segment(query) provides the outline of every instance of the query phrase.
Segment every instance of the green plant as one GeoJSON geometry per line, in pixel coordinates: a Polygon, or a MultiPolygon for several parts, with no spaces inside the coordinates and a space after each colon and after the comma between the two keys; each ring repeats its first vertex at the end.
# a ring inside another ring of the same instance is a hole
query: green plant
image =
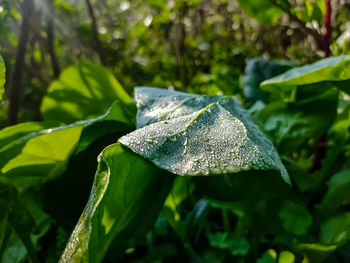
{"type": "MultiPolygon", "coordinates": [[[[0,255],[5,262],[20,262],[29,256],[32,262],[57,260],[54,250],[61,251],[70,231],[80,216],[61,257],[61,262],[99,262],[103,260],[136,261],[138,257],[152,262],[180,257],[171,252],[172,246],[182,246],[185,258],[207,262],[230,260],[254,262],[292,262],[298,260],[343,262],[348,259],[347,249],[349,245],[349,173],[350,105],[347,93],[350,79],[349,55],[324,59],[313,64],[294,68],[263,82],[260,86],[266,93],[247,111],[236,97],[198,95],[160,89],[141,87],[135,89],[136,112],[131,100],[114,78],[101,66],[79,65],[66,70],[50,87],[41,108],[45,121],[25,123],[3,129],[0,133],[1,172],[0,177],[0,255]],[[325,132],[328,138],[326,155],[317,169],[313,167],[317,138],[325,132]],[[112,95],[104,98],[93,91],[105,85],[105,79],[98,78],[102,71],[109,76],[112,95]],[[161,238],[170,237],[173,232],[176,238],[167,241],[168,249],[161,249],[161,238]],[[138,244],[147,244],[149,253],[139,255],[138,244]],[[74,76],[82,81],[69,82],[66,76],[74,76]],[[68,101],[71,107],[64,107],[55,101],[68,101]],[[43,243],[46,236],[52,240],[49,245],[43,243]],[[99,164],[93,179],[97,155],[99,164]],[[96,98],[107,103],[94,104],[96,98]],[[77,208],[82,208],[89,199],[82,214],[77,208]],[[74,90],[74,83],[84,86],[74,90]],[[94,181],[89,197],[88,189],[94,181]],[[84,117],[88,120],[77,120],[84,117]]],[[[266,71],[247,71],[252,79],[268,79],[266,71]]],[[[259,91],[254,82],[247,81],[244,85],[251,85],[251,91],[259,91]]],[[[266,67],[276,67],[276,63],[265,63],[266,67]]]]}

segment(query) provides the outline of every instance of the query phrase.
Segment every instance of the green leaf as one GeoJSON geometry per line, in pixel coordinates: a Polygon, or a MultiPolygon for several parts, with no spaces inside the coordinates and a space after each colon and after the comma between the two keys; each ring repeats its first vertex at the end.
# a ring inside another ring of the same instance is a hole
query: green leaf
{"type": "Polygon", "coordinates": [[[281,101],[274,102],[269,104],[255,115],[255,120],[260,126],[273,140],[278,150],[282,152],[298,149],[309,140],[312,138],[316,138],[328,130],[332,124],[336,115],[338,100],[338,91],[334,89],[330,89],[330,90],[312,97],[311,98],[289,103],[281,101]]]}
{"type": "Polygon", "coordinates": [[[281,219],[282,219],[284,228],[288,231],[297,235],[301,235],[306,234],[312,222],[312,218],[311,216],[305,207],[299,204],[289,201],[290,202],[286,202],[279,212],[278,214],[281,219]]]}
{"type": "Polygon", "coordinates": [[[116,134],[122,131],[130,131],[133,124],[129,121],[118,102],[114,102],[110,108],[102,115],[94,119],[90,119],[85,121],[79,121],[70,125],[37,131],[42,128],[51,127],[55,122],[31,123],[20,124],[0,130],[0,139],[1,145],[0,152],[3,156],[0,160],[0,165],[1,173],[14,185],[21,191],[37,184],[41,184],[63,172],[68,161],[73,152],[77,154],[83,151],[94,141],[108,134],[116,134]],[[77,145],[78,149],[75,151],[77,145]]]}
{"type": "Polygon", "coordinates": [[[209,238],[211,246],[223,249],[229,250],[232,255],[235,256],[239,256],[237,255],[243,256],[247,254],[249,252],[250,246],[245,237],[235,237],[237,236],[230,237],[228,233],[226,232],[217,232],[217,233],[210,235],[209,238]]]}
{"type": "Polygon", "coordinates": [[[263,256],[259,258],[256,262],[259,263],[277,263],[277,254],[275,250],[271,249],[270,249],[262,255],[263,256]]]}
{"type": "Polygon", "coordinates": [[[282,251],[279,255],[278,259],[278,263],[294,263],[295,261],[295,255],[289,251],[286,250],[282,251]]]}
{"type": "Polygon", "coordinates": [[[36,132],[54,127],[58,127],[62,123],[55,121],[47,121],[45,122],[30,122],[22,123],[2,129],[0,132],[0,151],[2,151],[4,147],[29,134],[33,132],[36,132]]]}
{"type": "Polygon", "coordinates": [[[62,128],[50,129],[35,133],[31,139],[27,140],[23,138],[13,147],[1,152],[3,158],[0,162],[1,174],[7,178],[9,182],[15,186],[20,191],[22,191],[29,187],[43,183],[49,179],[54,177],[57,173],[61,172],[64,168],[69,157],[75,149],[79,141],[82,128],[82,126],[74,126],[67,128],[62,128]]]}
{"type": "Polygon", "coordinates": [[[350,240],[350,212],[346,212],[330,218],[321,224],[320,235],[320,242],[327,245],[331,245],[335,244],[340,245],[345,243],[350,240]]]}
{"type": "Polygon", "coordinates": [[[309,260],[309,262],[321,262],[337,249],[337,245],[326,245],[315,243],[303,243],[295,245],[297,246],[295,247],[302,252],[307,254],[307,256],[309,260]]]}
{"type": "Polygon", "coordinates": [[[261,84],[261,88],[266,91],[275,92],[289,91],[293,89],[293,87],[309,84],[312,84],[327,81],[334,82],[345,81],[350,79],[350,56],[338,56],[323,59],[316,62],[312,64],[294,68],[286,72],[271,79],[265,81],[261,84]]]}
{"type": "MultiPolygon", "coordinates": [[[[185,93],[169,92],[169,96],[157,97],[157,102],[153,103],[154,110],[148,108],[144,112],[142,107],[137,117],[138,125],[154,122],[123,137],[119,141],[136,153],[150,160],[157,166],[178,175],[213,175],[235,173],[250,170],[275,170],[280,171],[282,177],[285,182],[290,183],[287,172],[279,158],[278,154],[269,140],[253,122],[249,114],[237,99],[231,98],[203,97],[196,95],[188,95],[187,100],[185,93]],[[206,104],[209,100],[217,100],[202,109],[198,110],[198,105],[206,104]],[[172,104],[169,111],[168,100],[172,104]],[[164,121],[157,121],[162,119],[169,119],[164,121]]],[[[135,90],[135,98],[138,106],[147,104],[148,97],[155,93],[166,92],[158,89],[144,88],[135,90]]]]}
{"type": "Polygon", "coordinates": [[[282,10],[274,5],[268,0],[238,0],[238,2],[241,8],[250,16],[254,18],[263,23],[269,24],[273,24],[277,22],[280,17],[282,16],[283,12],[282,10]]]}
{"type": "Polygon", "coordinates": [[[62,72],[59,79],[53,82],[48,89],[48,93],[43,99],[41,107],[42,116],[46,120],[58,120],[66,123],[70,123],[79,120],[92,118],[104,113],[114,100],[119,100],[121,104],[131,111],[133,107],[131,99],[111,73],[107,69],[102,66],[94,64],[81,64],[70,67],[62,72]]]}
{"type": "Polygon", "coordinates": [[[5,72],[6,70],[4,62],[1,56],[0,57],[0,100],[2,100],[2,97],[4,92],[5,76],[5,72]]]}
{"type": "Polygon", "coordinates": [[[321,203],[321,208],[324,214],[330,215],[335,212],[340,206],[345,205],[350,203],[350,169],[345,169],[334,175],[331,179],[329,183],[329,188],[321,203]]]}
{"type": "Polygon", "coordinates": [[[3,243],[6,238],[5,235],[7,227],[8,216],[11,211],[13,208],[16,198],[17,193],[16,192],[15,188],[9,184],[8,183],[4,178],[0,177],[0,258],[1,260],[2,246],[6,246],[3,243]]]}
{"type": "Polygon", "coordinates": [[[249,61],[246,66],[245,70],[245,74],[243,80],[243,93],[250,103],[254,103],[258,100],[264,100],[268,94],[260,89],[260,83],[265,80],[273,77],[282,73],[291,68],[291,65],[285,62],[276,62],[271,60],[267,60],[262,58],[256,58],[249,61]]]}
{"type": "Polygon", "coordinates": [[[162,207],[163,203],[171,188],[173,177],[137,155],[124,148],[118,143],[107,147],[101,154],[99,158],[100,161],[89,200],[82,215],[69,240],[60,262],[101,262],[109,246],[114,239],[119,245],[128,238],[143,235],[153,224],[162,207]]]}

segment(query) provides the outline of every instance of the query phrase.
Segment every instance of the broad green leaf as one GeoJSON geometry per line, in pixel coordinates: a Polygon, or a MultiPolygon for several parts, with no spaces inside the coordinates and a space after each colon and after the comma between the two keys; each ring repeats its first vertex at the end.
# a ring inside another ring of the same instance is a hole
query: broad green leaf
{"type": "Polygon", "coordinates": [[[334,175],[331,179],[329,183],[329,188],[321,203],[321,208],[323,212],[329,215],[335,212],[340,206],[345,205],[350,203],[350,169],[345,169],[334,175]]]}
{"type": "Polygon", "coordinates": [[[243,80],[243,93],[250,103],[254,103],[258,100],[264,100],[268,94],[266,92],[260,89],[260,83],[265,80],[269,79],[282,73],[291,68],[291,65],[285,62],[276,62],[271,60],[267,60],[262,58],[256,58],[249,61],[246,66],[245,70],[245,74],[243,80]]]}
{"type": "Polygon", "coordinates": [[[0,57],[0,100],[2,100],[2,97],[4,92],[5,76],[5,72],[6,70],[4,62],[1,56],[0,57]]]}
{"type": "MultiPolygon", "coordinates": [[[[275,170],[280,171],[282,177],[285,182],[290,183],[287,172],[279,158],[278,154],[269,140],[253,122],[249,114],[237,99],[223,97],[200,110],[196,110],[198,106],[194,106],[191,113],[191,108],[188,102],[202,101],[206,103],[210,100],[219,98],[215,97],[209,99],[205,97],[201,99],[189,94],[186,101],[184,95],[171,92],[172,102],[177,101],[177,97],[182,98],[177,105],[172,105],[172,111],[167,110],[165,115],[162,111],[163,100],[158,100],[153,111],[149,109],[145,112],[138,113],[138,122],[149,123],[161,119],[169,119],[154,123],[139,129],[123,137],[119,141],[136,153],[150,160],[157,166],[178,175],[213,175],[235,173],[250,170],[275,170]],[[175,112],[177,117],[171,118],[171,112],[175,112]],[[180,111],[183,106],[184,110],[180,111]]],[[[145,88],[135,91],[137,105],[145,105],[143,98],[155,93],[158,89],[145,88]]],[[[165,97],[167,102],[169,97],[165,97]]],[[[164,107],[169,107],[166,103],[164,107]]]]}
{"type": "Polygon", "coordinates": [[[83,151],[94,141],[108,134],[116,134],[122,131],[131,131],[132,125],[122,110],[118,102],[114,102],[110,108],[102,115],[94,119],[90,119],[85,121],[79,121],[67,126],[53,128],[37,131],[42,128],[51,127],[52,122],[19,124],[2,130],[0,133],[0,141],[2,144],[0,151],[2,158],[0,162],[1,173],[8,178],[9,181],[18,187],[21,191],[27,188],[44,182],[63,172],[68,161],[73,152],[77,154],[83,151]],[[75,151],[77,145],[78,149],[75,151]]]}
{"type": "Polygon", "coordinates": [[[163,203],[171,188],[173,177],[162,170],[157,168],[148,161],[124,148],[118,143],[108,147],[103,151],[99,157],[100,161],[89,200],[82,215],[69,240],[60,262],[101,262],[109,246],[114,239],[118,244],[122,244],[125,239],[145,234],[153,224],[162,207],[163,203]]]}
{"type": "Polygon", "coordinates": [[[75,149],[79,141],[82,128],[82,126],[72,126],[74,127],[51,129],[40,132],[37,136],[18,144],[14,147],[1,153],[4,159],[1,162],[1,174],[7,178],[11,184],[13,184],[20,191],[32,186],[43,183],[49,179],[54,177],[57,173],[61,172],[64,168],[69,157],[75,149]]]}
{"type": "Polygon", "coordinates": [[[306,234],[312,222],[312,218],[311,216],[305,207],[299,204],[289,201],[290,202],[286,202],[279,212],[279,217],[282,219],[284,228],[288,231],[293,233],[297,235],[301,235],[306,234]]]}
{"type": "Polygon", "coordinates": [[[70,67],[62,72],[59,79],[53,82],[48,89],[48,93],[43,99],[41,107],[42,116],[46,120],[58,120],[67,123],[71,123],[75,121],[96,117],[106,111],[113,101],[119,100],[125,108],[132,108],[132,100],[112,74],[105,68],[99,65],[93,64],[80,64],[70,67]]]}
{"type": "Polygon", "coordinates": [[[261,89],[272,92],[278,92],[292,90],[294,87],[304,85],[311,84],[328,81],[336,83],[340,81],[345,81],[350,79],[350,56],[339,56],[322,59],[312,64],[294,68],[286,72],[271,79],[264,81],[261,85],[261,89]]]}
{"type": "Polygon", "coordinates": [[[47,121],[45,122],[30,122],[22,123],[2,129],[0,132],[0,151],[2,151],[5,146],[12,143],[21,138],[33,132],[37,132],[43,130],[50,129],[48,128],[56,127],[60,126],[61,122],[51,121],[47,121]]]}
{"type": "Polygon", "coordinates": [[[281,101],[274,102],[269,104],[254,116],[255,120],[260,126],[273,140],[278,150],[282,152],[295,150],[312,138],[316,138],[321,135],[329,129],[335,118],[338,101],[338,91],[334,89],[331,89],[323,93],[316,95],[311,98],[289,103],[281,101]]]}
{"type": "MultiPolygon", "coordinates": [[[[282,16],[283,12],[282,10],[271,3],[271,1],[267,0],[238,0],[238,2],[242,9],[250,16],[258,20],[263,23],[270,24],[276,23],[281,16],[282,16]]],[[[281,2],[285,2],[287,1],[283,1],[281,2]]]]}
{"type": "Polygon", "coordinates": [[[343,244],[350,240],[350,212],[346,212],[330,218],[321,224],[320,235],[320,242],[323,244],[329,245],[338,244],[336,245],[343,244]]]}

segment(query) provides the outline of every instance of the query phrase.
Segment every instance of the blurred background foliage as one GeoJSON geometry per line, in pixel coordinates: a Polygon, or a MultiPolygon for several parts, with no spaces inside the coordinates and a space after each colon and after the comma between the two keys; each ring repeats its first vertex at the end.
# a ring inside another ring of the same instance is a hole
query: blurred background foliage
{"type": "MultiPolygon", "coordinates": [[[[100,62],[109,68],[126,90],[131,93],[134,86],[152,86],[206,94],[242,94],[241,81],[247,61],[254,57],[261,56],[265,58],[291,60],[295,65],[309,63],[324,56],[317,43],[310,34],[306,34],[291,14],[304,21],[306,26],[322,33],[324,6],[320,0],[294,1],[275,1],[280,4],[290,3],[293,8],[289,15],[274,6],[269,10],[269,1],[205,0],[149,0],[145,1],[95,0],[88,1],[68,0],[35,0],[28,15],[27,28],[28,41],[23,64],[18,118],[18,122],[41,119],[39,107],[49,85],[59,74],[62,69],[74,64],[91,61],[100,62]],[[92,21],[91,10],[94,18],[92,21]]],[[[6,75],[5,97],[0,106],[0,126],[5,126],[7,122],[8,101],[15,61],[21,30],[21,23],[26,12],[23,0],[0,0],[0,52],[4,59],[7,71],[6,75]]],[[[350,0],[335,0],[333,4],[333,40],[332,50],[334,55],[347,54],[350,49],[350,0]]]]}

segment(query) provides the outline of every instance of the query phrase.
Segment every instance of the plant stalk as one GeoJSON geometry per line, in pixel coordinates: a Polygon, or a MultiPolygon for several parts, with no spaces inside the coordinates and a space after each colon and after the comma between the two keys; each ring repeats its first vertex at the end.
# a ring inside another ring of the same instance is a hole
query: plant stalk
{"type": "MultiPolygon", "coordinates": [[[[330,57],[331,55],[330,47],[331,41],[331,11],[332,13],[331,4],[331,0],[325,0],[326,8],[326,12],[324,18],[325,31],[323,37],[323,50],[325,54],[325,57],[330,57]]],[[[319,137],[317,142],[316,145],[315,156],[313,161],[313,165],[310,171],[314,172],[320,169],[322,165],[321,164],[326,155],[327,139],[327,135],[326,133],[319,137]]]]}
{"type": "Polygon", "coordinates": [[[8,124],[13,125],[17,123],[18,117],[18,113],[20,100],[22,72],[23,71],[26,49],[30,32],[31,31],[30,20],[34,9],[34,5],[33,0],[24,0],[23,5],[23,17],[21,25],[21,29],[18,44],[13,74],[12,77],[12,83],[9,96],[9,101],[8,124]]]}

